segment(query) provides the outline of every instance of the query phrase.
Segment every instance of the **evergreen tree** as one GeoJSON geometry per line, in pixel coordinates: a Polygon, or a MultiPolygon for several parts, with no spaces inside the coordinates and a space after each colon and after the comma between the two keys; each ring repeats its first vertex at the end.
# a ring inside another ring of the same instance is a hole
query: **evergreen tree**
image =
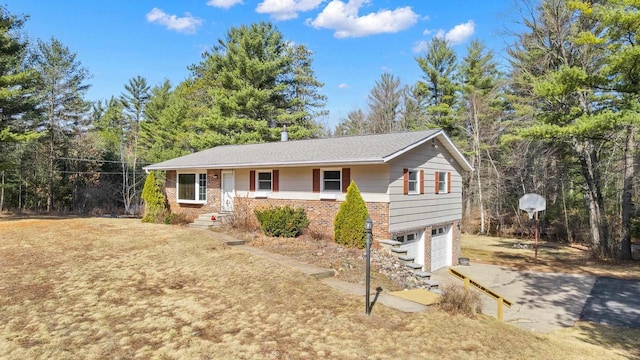
{"type": "Polygon", "coordinates": [[[54,185],[59,184],[64,180],[63,176],[59,176],[56,159],[64,155],[68,150],[67,146],[70,136],[85,126],[84,122],[90,106],[83,98],[90,85],[86,83],[89,77],[89,73],[76,58],[76,54],[72,52],[57,39],[53,38],[48,42],[38,40],[35,50],[30,61],[30,66],[39,74],[36,93],[40,108],[45,116],[40,127],[46,129],[46,136],[48,143],[48,192],[47,211],[53,210],[56,192],[54,185]]]}
{"type": "Polygon", "coordinates": [[[150,172],[147,176],[144,185],[141,196],[144,201],[145,207],[145,211],[141,222],[156,222],[160,216],[164,215],[166,208],[166,198],[155,178],[154,172],[150,172]]]}
{"type": "Polygon", "coordinates": [[[125,91],[120,97],[127,120],[125,124],[124,133],[120,146],[120,156],[122,175],[122,186],[123,200],[126,212],[131,214],[133,205],[139,202],[140,180],[137,175],[140,170],[138,163],[140,122],[144,120],[146,104],[149,102],[149,88],[145,78],[138,76],[129,80],[129,83],[125,85],[125,91]]]}
{"type": "Polygon", "coordinates": [[[189,117],[194,120],[189,126],[190,132],[194,135],[190,142],[194,150],[222,144],[271,141],[278,139],[282,126],[286,125],[291,139],[313,137],[319,130],[313,117],[317,115],[313,110],[324,106],[324,100],[316,90],[322,85],[312,76],[310,52],[298,46],[292,48],[275,26],[269,23],[260,23],[230,29],[225,39],[219,39],[212,52],[203,53],[203,60],[198,64],[191,66],[192,78],[185,83],[185,100],[189,102],[189,117]]]}
{"type": "Polygon", "coordinates": [[[172,91],[171,83],[167,80],[160,85],[152,88],[149,101],[145,108],[145,120],[141,122],[140,139],[141,156],[144,160],[151,163],[158,162],[184,155],[190,151],[188,130],[186,125],[189,106],[183,95],[184,84],[172,91]]]}
{"type": "Polygon", "coordinates": [[[361,135],[368,134],[369,129],[368,127],[367,118],[364,112],[360,109],[348,112],[347,119],[343,119],[336,127],[334,132],[335,136],[344,136],[361,135]]]}
{"type": "Polygon", "coordinates": [[[589,220],[592,250],[595,257],[609,257],[611,253],[609,244],[610,238],[610,228],[607,218],[601,159],[604,151],[610,148],[617,124],[615,111],[609,106],[615,95],[600,90],[607,85],[602,83],[605,79],[602,72],[605,67],[606,45],[602,43],[584,41],[582,33],[598,32],[598,22],[569,8],[565,0],[544,0],[534,9],[525,14],[526,31],[519,36],[517,44],[509,49],[513,70],[514,101],[519,117],[529,120],[520,122],[521,128],[517,134],[523,138],[546,142],[558,147],[565,161],[574,163],[580,170],[589,220]]]}
{"type": "Polygon", "coordinates": [[[425,98],[425,105],[429,123],[434,127],[441,128],[452,137],[459,138],[463,135],[463,128],[458,121],[458,97],[457,93],[459,89],[457,67],[457,58],[455,53],[443,38],[435,38],[430,41],[425,56],[415,58],[424,73],[423,80],[418,81],[416,85],[418,94],[425,98]]]}
{"type": "Polygon", "coordinates": [[[4,190],[11,186],[20,186],[19,167],[19,155],[22,147],[19,143],[24,143],[35,138],[29,119],[34,116],[36,109],[36,103],[33,94],[36,84],[37,73],[25,66],[28,44],[26,40],[22,39],[20,32],[27,18],[10,14],[5,7],[0,6],[0,143],[0,211],[5,207],[5,199],[10,194],[4,190]]]}
{"type": "Polygon", "coordinates": [[[486,49],[483,43],[479,41],[473,41],[467,48],[467,54],[464,58],[460,67],[460,71],[462,82],[462,95],[464,102],[466,128],[469,134],[470,143],[468,148],[471,162],[475,169],[475,180],[470,177],[466,178],[467,184],[465,209],[470,216],[471,202],[475,202],[480,218],[480,233],[484,234],[486,229],[485,208],[485,200],[483,196],[483,184],[482,177],[491,172],[483,168],[485,159],[492,163],[492,157],[486,155],[488,150],[487,145],[499,137],[499,122],[502,112],[500,105],[500,97],[499,74],[492,53],[486,49]]]}
{"type": "Polygon", "coordinates": [[[338,212],[334,220],[334,235],[336,243],[344,245],[348,247],[364,248],[366,245],[366,240],[364,230],[365,221],[369,215],[366,205],[355,182],[353,180],[347,189],[345,201],[341,204],[338,212]]]}
{"type": "Polygon", "coordinates": [[[399,78],[389,73],[383,73],[378,81],[376,80],[375,85],[368,96],[369,100],[369,115],[368,119],[369,133],[390,133],[399,128],[399,121],[401,105],[401,93],[400,86],[401,82],[399,78]]]}

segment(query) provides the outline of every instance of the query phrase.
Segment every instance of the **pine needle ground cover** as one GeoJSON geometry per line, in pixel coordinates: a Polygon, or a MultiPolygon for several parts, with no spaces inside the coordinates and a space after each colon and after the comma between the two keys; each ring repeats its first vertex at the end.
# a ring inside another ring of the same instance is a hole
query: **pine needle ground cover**
{"type": "Polygon", "coordinates": [[[620,359],[632,357],[637,346],[622,348],[602,334],[597,343],[535,334],[483,317],[474,320],[435,311],[408,315],[377,304],[369,318],[364,315],[362,299],[333,290],[321,281],[303,276],[298,272],[227,246],[216,238],[217,233],[156,224],[143,224],[138,219],[90,219],[0,220],[0,359],[101,359],[105,358],[176,359],[399,359],[410,358],[433,359],[462,359],[479,358],[502,359],[542,358],[549,359],[620,359]]]}

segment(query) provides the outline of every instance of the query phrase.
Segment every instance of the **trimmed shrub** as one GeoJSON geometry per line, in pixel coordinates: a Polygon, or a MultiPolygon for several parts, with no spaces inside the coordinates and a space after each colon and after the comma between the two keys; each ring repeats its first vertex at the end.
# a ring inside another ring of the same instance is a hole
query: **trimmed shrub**
{"type": "Polygon", "coordinates": [[[345,201],[341,204],[338,212],[334,220],[334,235],[336,243],[349,247],[364,248],[366,245],[366,239],[364,229],[365,221],[369,215],[366,205],[355,182],[352,181],[347,190],[345,201]]]}
{"type": "Polygon", "coordinates": [[[289,206],[279,207],[272,207],[274,206],[264,209],[256,209],[254,212],[263,232],[268,236],[281,237],[295,237],[299,235],[301,231],[309,225],[309,221],[303,208],[295,209],[289,206]]]}
{"type": "Polygon", "coordinates": [[[482,314],[482,301],[480,292],[474,289],[466,289],[461,283],[443,285],[441,300],[439,304],[440,308],[448,313],[464,315],[470,317],[474,317],[478,314],[482,314]]]}
{"type": "Polygon", "coordinates": [[[145,211],[141,222],[156,222],[165,215],[166,207],[165,208],[166,198],[159,185],[156,180],[154,173],[150,172],[147,176],[145,182],[141,196],[145,204],[145,211]]]}

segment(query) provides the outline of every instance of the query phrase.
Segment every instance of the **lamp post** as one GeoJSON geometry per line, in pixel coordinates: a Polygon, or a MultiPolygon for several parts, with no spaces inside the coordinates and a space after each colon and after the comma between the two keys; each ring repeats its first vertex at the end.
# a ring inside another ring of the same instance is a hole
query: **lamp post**
{"type": "Polygon", "coordinates": [[[373,222],[369,216],[365,221],[366,245],[366,291],[365,295],[366,307],[366,315],[369,316],[370,314],[370,250],[372,230],[373,226],[373,222]]]}

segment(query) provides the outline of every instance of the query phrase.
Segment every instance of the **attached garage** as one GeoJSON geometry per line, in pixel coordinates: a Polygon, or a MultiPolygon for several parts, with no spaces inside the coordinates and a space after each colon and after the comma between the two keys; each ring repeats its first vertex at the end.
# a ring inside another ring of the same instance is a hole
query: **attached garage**
{"type": "Polygon", "coordinates": [[[400,248],[407,251],[407,256],[414,259],[413,262],[417,264],[424,265],[424,239],[423,232],[410,232],[397,235],[395,240],[401,242],[400,248]]]}
{"type": "Polygon", "coordinates": [[[431,271],[434,271],[438,269],[452,265],[451,261],[452,247],[451,226],[441,226],[432,228],[431,243],[431,271]]]}

